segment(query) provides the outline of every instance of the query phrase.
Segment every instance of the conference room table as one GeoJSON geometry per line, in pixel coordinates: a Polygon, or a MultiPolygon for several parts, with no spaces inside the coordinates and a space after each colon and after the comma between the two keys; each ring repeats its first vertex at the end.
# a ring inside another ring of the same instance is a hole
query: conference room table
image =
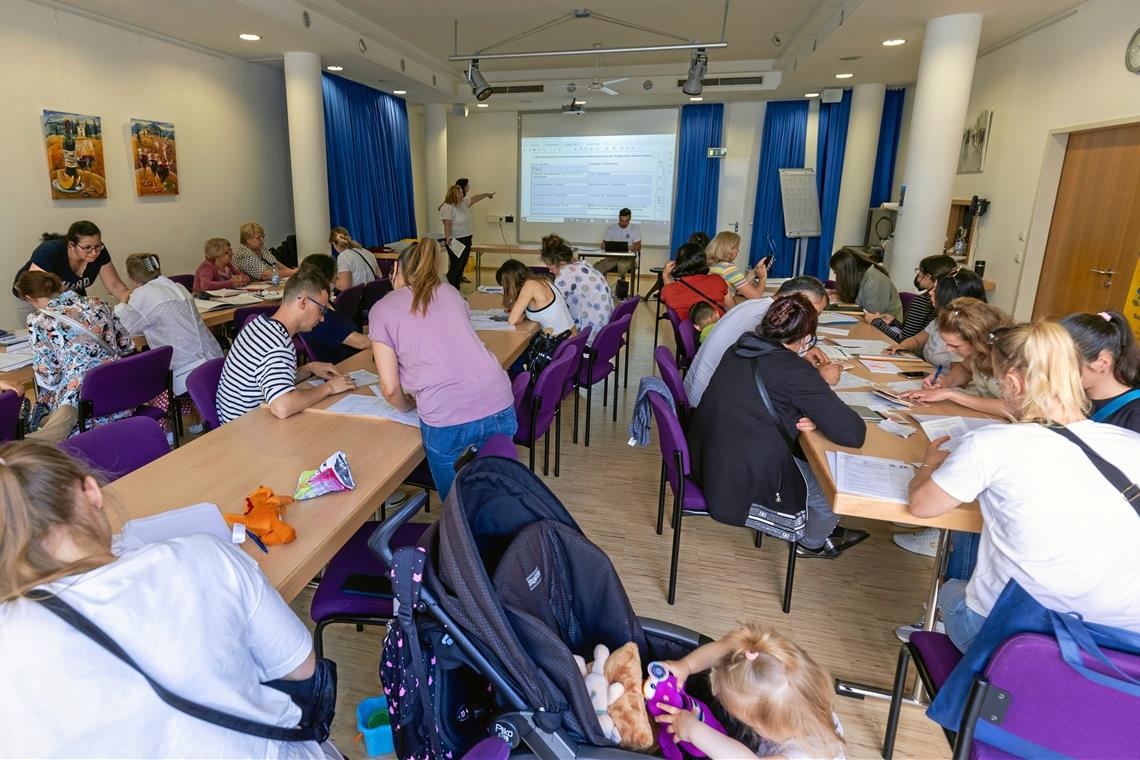
{"type": "MultiPolygon", "coordinates": [[[[475,257],[476,281],[476,288],[481,284],[481,261],[483,254],[503,254],[522,259],[526,263],[530,264],[529,257],[538,257],[541,251],[541,247],[537,245],[483,244],[474,244],[471,249],[475,257]]],[[[586,259],[594,258],[599,259],[610,257],[633,260],[632,280],[635,291],[640,275],[640,252],[618,252],[608,253],[599,248],[581,247],[574,246],[573,249],[579,258],[586,259]]]]}
{"type": "MultiPolygon", "coordinates": [[[[276,495],[293,495],[301,471],[315,468],[337,450],[345,453],[355,481],[355,489],[289,505],[284,519],[297,530],[294,542],[272,547],[264,554],[249,541],[242,546],[286,600],[292,600],[425,457],[419,428],[377,418],[341,414],[334,420],[328,412],[310,409],[279,421],[263,406],[186,444],[142,468],[110,484],[105,490],[112,528],[117,531],[125,521],[203,502],[215,503],[223,513],[243,513],[246,496],[261,485],[271,487],[276,495]]],[[[537,326],[529,321],[515,329],[477,333],[504,366],[508,366],[523,352],[537,326]]],[[[336,366],[343,371],[376,370],[369,350],[364,350],[336,366]]],[[[474,308],[490,308],[486,298],[475,298],[474,308]]],[[[343,393],[320,404],[335,403],[343,393]]],[[[372,393],[366,388],[357,388],[356,393],[372,393]]]]}
{"type": "MultiPolygon", "coordinates": [[[[835,513],[839,515],[905,523],[923,527],[935,527],[939,532],[936,555],[929,582],[924,619],[924,630],[932,630],[936,615],[938,594],[949,550],[949,530],[981,532],[982,518],[977,502],[961,505],[935,518],[921,518],[910,515],[905,505],[883,499],[839,492],[826,453],[834,451],[893,459],[909,463],[921,463],[929,441],[917,422],[906,418],[910,413],[968,417],[993,417],[951,402],[916,405],[891,415],[915,428],[915,432],[906,439],[882,430],[875,422],[868,422],[865,443],[859,448],[837,446],[817,430],[800,435],[800,443],[810,465],[835,513]]],[[[852,360],[846,373],[866,381],[864,386],[844,388],[837,392],[868,390],[874,385],[904,380],[900,375],[871,373],[859,360],[852,360]]],[[[847,336],[833,336],[840,339],[881,340],[889,344],[891,339],[860,319],[856,324],[820,324],[824,328],[848,329],[847,336]]],[[[890,698],[890,690],[836,679],[836,692],[842,696],[890,698]]],[[[898,361],[902,370],[933,369],[928,363],[916,361],[898,361]]],[[[917,701],[921,695],[918,681],[911,701],[917,701]]],[[[826,333],[820,336],[822,343],[833,343],[826,333]]]]}

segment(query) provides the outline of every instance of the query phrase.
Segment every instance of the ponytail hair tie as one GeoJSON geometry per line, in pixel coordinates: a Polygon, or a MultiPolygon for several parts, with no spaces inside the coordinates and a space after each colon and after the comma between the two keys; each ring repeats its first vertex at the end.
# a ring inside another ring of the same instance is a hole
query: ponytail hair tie
{"type": "Polygon", "coordinates": [[[759,655],[759,653],[755,651],[746,651],[744,654],[747,660],[754,661],[759,655]]]}
{"type": "Polygon", "coordinates": [[[1102,311],[1097,314],[1107,322],[1111,322],[1111,318],[1110,313],[1102,311]]]}

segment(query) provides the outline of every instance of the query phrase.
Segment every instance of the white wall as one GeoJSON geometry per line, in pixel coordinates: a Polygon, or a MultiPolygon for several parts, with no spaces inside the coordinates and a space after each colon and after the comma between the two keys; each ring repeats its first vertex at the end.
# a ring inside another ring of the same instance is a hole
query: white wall
{"type": "Polygon", "coordinates": [[[1043,257],[1057,174],[1051,170],[1038,205],[1038,192],[1051,131],[1119,119],[1140,121],[1140,77],[1125,70],[1124,51],[1131,35],[1140,25],[1140,4],[1134,0],[1090,0],[1071,17],[979,59],[968,114],[987,108],[993,111],[992,131],[984,173],[956,177],[954,197],[982,196],[991,199],[990,212],[979,221],[979,235],[975,257],[987,261],[986,277],[997,283],[993,302],[1024,320],[1030,316],[1043,257]],[[1035,204],[1041,208],[1034,217],[1035,204]]]}
{"type": "MultiPolygon", "coordinates": [[[[428,210],[426,167],[425,158],[425,118],[423,104],[407,103],[409,139],[411,155],[413,188],[417,236],[428,235],[431,219],[428,210]]],[[[431,205],[433,211],[436,205],[431,205]]]]}
{"type": "Polygon", "coordinates": [[[762,102],[733,102],[725,105],[722,146],[727,149],[727,155],[722,161],[719,184],[717,218],[717,231],[735,229],[741,236],[740,250],[737,260],[738,265],[746,266],[752,231],[752,217],[754,209],[760,148],[766,104],[762,102]]]}
{"type": "MultiPolygon", "coordinates": [[[[4,71],[3,107],[0,111],[0,197],[6,246],[0,254],[0,276],[14,275],[44,231],[64,232],[72,221],[88,218],[98,224],[124,278],[123,260],[130,252],[151,251],[161,255],[167,273],[191,273],[201,258],[204,240],[222,235],[236,243],[239,224],[254,218],[262,223],[272,246],[294,232],[282,70],[194,51],[22,0],[4,0],[0,28],[0,71],[4,71]],[[40,116],[45,109],[77,112],[102,117],[108,198],[101,200],[52,201],[40,116]],[[130,153],[129,119],[148,118],[174,123],[176,129],[180,196],[139,199],[135,194],[130,153]]],[[[15,299],[0,299],[0,327],[15,325],[15,299]]]]}

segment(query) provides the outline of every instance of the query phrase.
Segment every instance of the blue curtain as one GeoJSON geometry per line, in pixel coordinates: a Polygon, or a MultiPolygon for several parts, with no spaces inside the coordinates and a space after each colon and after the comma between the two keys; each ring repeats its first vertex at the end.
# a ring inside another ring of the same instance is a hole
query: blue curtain
{"type": "Polygon", "coordinates": [[[325,74],[322,79],[329,192],[330,218],[332,225],[345,227],[355,239],[367,246],[375,246],[416,235],[416,229],[407,110],[405,101],[343,78],[325,74]]]}
{"type": "Polygon", "coordinates": [[[765,110],[749,258],[749,263],[753,266],[768,254],[770,240],[776,252],[771,274],[776,277],[790,276],[794,257],[794,241],[787,239],[785,235],[778,168],[803,168],[804,160],[808,104],[805,100],[768,102],[765,110]]]}
{"type": "Polygon", "coordinates": [[[821,235],[817,238],[809,238],[804,273],[823,279],[827,279],[834,238],[835,226],[851,105],[852,90],[848,89],[843,92],[842,101],[835,103],[820,103],[816,168],[817,186],[819,191],[821,222],[821,235]]]}
{"type": "Polygon", "coordinates": [[[875,209],[891,198],[900,134],[905,95],[905,89],[893,88],[886,91],[880,128],[877,153],[870,198],[870,206],[875,209]]]}
{"type": "Polygon", "coordinates": [[[716,234],[716,220],[719,186],[719,174],[721,159],[707,158],[707,148],[721,146],[724,104],[707,104],[685,105],[681,110],[678,166],[670,245],[670,258],[674,255],[678,247],[689,239],[692,233],[703,232],[711,237],[716,234]]]}

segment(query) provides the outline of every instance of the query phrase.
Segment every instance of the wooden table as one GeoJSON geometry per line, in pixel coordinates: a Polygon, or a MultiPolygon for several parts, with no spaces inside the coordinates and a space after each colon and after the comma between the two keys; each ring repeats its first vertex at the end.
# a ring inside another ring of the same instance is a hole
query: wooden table
{"type": "MultiPolygon", "coordinates": [[[[949,549],[948,530],[981,532],[982,518],[976,502],[960,506],[935,518],[920,518],[911,516],[904,505],[877,498],[852,495],[838,492],[827,458],[827,451],[839,451],[894,459],[906,462],[921,462],[929,440],[915,422],[916,432],[906,439],[885,432],[874,423],[868,423],[865,444],[860,448],[838,447],[818,431],[801,434],[800,442],[811,468],[836,514],[880,520],[901,522],[939,529],[938,545],[928,593],[924,620],[925,630],[932,630],[936,614],[938,593],[949,549]]],[[[986,417],[981,413],[951,402],[945,402],[912,407],[901,412],[904,416],[911,412],[936,415],[986,417]]],[[[842,696],[891,698],[890,690],[836,679],[836,692],[842,696]]],[[[861,320],[851,324],[829,324],[823,326],[848,329],[848,338],[881,340],[890,343],[890,338],[861,320]]],[[[854,367],[845,374],[853,374],[868,381],[867,389],[873,383],[887,383],[906,379],[898,375],[871,373],[861,362],[855,361],[854,367]]],[[[909,361],[904,364],[906,369],[931,369],[929,364],[909,361]]],[[[912,701],[917,702],[920,696],[921,682],[917,681],[912,701]]],[[[859,390],[853,387],[845,390],[859,390]]]]}
{"type": "Polygon", "coordinates": [[[481,258],[484,253],[505,254],[514,257],[539,256],[542,247],[533,245],[485,244],[473,244],[470,251],[475,255],[476,278],[476,288],[481,284],[481,258]]]}
{"type": "MultiPolygon", "coordinates": [[[[271,547],[267,555],[248,542],[243,546],[286,600],[292,600],[421,461],[424,455],[419,429],[385,420],[343,415],[334,422],[324,413],[309,410],[278,421],[264,406],[198,438],[106,487],[108,515],[116,531],[124,521],[200,502],[213,502],[224,512],[241,513],[245,497],[260,485],[270,486],[277,494],[293,494],[300,471],[314,468],[337,449],[346,453],[356,482],[355,490],[291,504],[286,520],[297,529],[297,540],[287,545],[271,547]]],[[[536,325],[530,322],[513,330],[478,333],[506,367],[523,351],[536,325]]],[[[347,371],[364,368],[376,371],[369,351],[365,350],[337,366],[347,371]]]]}

